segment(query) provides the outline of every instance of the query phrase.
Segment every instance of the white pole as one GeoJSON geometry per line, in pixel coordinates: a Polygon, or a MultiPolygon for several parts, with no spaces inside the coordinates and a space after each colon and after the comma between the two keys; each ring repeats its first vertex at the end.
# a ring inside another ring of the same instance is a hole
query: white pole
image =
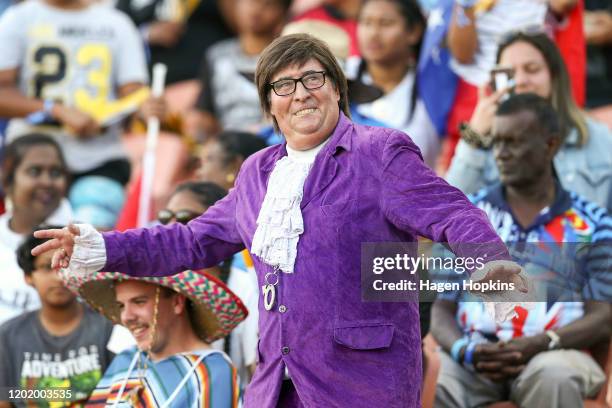
{"type": "MultiPolygon", "coordinates": [[[[149,117],[147,120],[147,131],[145,151],[143,159],[141,188],[139,201],[138,222],[138,227],[144,227],[148,225],[149,221],[153,186],[155,173],[156,161],[156,151],[160,127],[160,122],[158,117],[149,117]]],[[[166,65],[158,63],[153,66],[152,97],[162,97],[164,86],[167,69],[166,65]]]]}

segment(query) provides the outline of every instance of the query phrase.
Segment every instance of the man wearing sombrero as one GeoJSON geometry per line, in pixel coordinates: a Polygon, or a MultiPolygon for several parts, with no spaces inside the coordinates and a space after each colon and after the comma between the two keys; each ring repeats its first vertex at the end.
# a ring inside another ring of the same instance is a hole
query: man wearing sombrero
{"type": "Polygon", "coordinates": [[[236,370],[225,354],[210,347],[210,343],[225,336],[246,317],[247,311],[242,303],[222,282],[207,274],[187,271],[170,277],[156,278],[135,278],[119,273],[99,273],[88,279],[81,279],[65,274],[61,274],[67,286],[82,297],[88,304],[114,322],[127,326],[138,344],[116,356],[90,397],[87,407],[234,407],[238,405],[239,390],[236,370]]]}

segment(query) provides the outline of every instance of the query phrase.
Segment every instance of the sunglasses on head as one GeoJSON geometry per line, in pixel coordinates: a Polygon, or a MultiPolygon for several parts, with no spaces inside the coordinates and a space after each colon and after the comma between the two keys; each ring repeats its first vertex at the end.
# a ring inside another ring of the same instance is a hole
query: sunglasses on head
{"type": "Polygon", "coordinates": [[[160,223],[164,225],[169,224],[172,220],[176,220],[176,222],[183,224],[187,223],[193,219],[199,216],[201,214],[196,212],[187,210],[180,210],[175,213],[175,212],[165,209],[158,211],[157,219],[160,223]]]}

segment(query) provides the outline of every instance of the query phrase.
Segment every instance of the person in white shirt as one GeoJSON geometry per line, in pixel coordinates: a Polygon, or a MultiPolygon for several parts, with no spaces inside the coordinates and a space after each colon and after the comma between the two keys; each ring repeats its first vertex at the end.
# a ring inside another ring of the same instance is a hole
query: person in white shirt
{"type": "Polygon", "coordinates": [[[12,142],[5,148],[1,172],[2,186],[7,195],[8,211],[0,217],[0,282],[0,323],[5,321],[23,312],[39,308],[40,303],[37,292],[25,283],[23,272],[17,264],[15,251],[29,233],[41,223],[65,225],[71,221],[71,209],[65,197],[67,188],[67,168],[61,148],[50,136],[33,133],[22,137],[12,142]]]}

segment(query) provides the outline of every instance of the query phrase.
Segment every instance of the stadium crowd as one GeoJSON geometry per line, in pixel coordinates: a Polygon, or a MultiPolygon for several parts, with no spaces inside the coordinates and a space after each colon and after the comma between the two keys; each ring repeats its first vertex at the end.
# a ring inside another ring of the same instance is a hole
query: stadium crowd
{"type": "MultiPolygon", "coordinates": [[[[108,270],[89,281],[66,277],[51,268],[51,253],[32,256],[31,249],[47,241],[33,236],[36,229],[90,224],[100,230],[125,230],[140,226],[144,207],[146,225],[188,223],[225,198],[238,178],[242,163],[258,151],[285,142],[277,122],[267,115],[254,77],[260,54],[278,37],[303,32],[325,41],[338,61],[348,82],[348,110],[354,123],[400,130],[418,146],[423,162],[482,209],[497,233],[505,243],[553,246],[582,243],[590,248],[584,272],[578,273],[580,299],[539,301],[531,309],[517,307],[513,318],[500,324],[487,315],[485,305],[460,292],[448,292],[420,305],[423,346],[423,380],[420,399],[423,407],[612,407],[612,309],[612,3],[608,0],[188,0],[0,0],[0,377],[0,389],[60,389],[71,391],[59,404],[40,398],[29,401],[36,406],[238,407],[259,362],[258,306],[263,302],[250,251],[246,249],[212,267],[163,278],[135,278],[108,270]],[[160,120],[155,168],[143,164],[152,118],[160,120]],[[167,65],[164,92],[158,97],[149,89],[155,63],[167,65]]],[[[325,72],[310,71],[292,85],[310,93],[331,81],[325,72]]],[[[30,405],[0,392],[0,408],[30,405]]],[[[542,259],[541,268],[556,268],[542,259]]]]}

